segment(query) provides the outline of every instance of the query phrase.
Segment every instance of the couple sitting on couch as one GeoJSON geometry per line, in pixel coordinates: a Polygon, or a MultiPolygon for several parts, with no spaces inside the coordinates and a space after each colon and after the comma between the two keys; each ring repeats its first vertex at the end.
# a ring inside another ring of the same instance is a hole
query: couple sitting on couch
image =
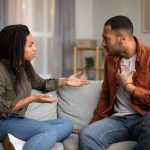
{"type": "MultiPolygon", "coordinates": [[[[115,16],[106,21],[103,31],[103,40],[102,45],[108,54],[105,61],[105,75],[100,98],[91,121],[91,124],[80,132],[80,129],[75,129],[74,132],[79,133],[80,150],[100,150],[107,149],[110,145],[119,141],[129,140],[138,140],[137,144],[134,149],[137,150],[149,150],[150,129],[149,125],[150,123],[149,108],[150,100],[150,82],[149,78],[150,58],[149,48],[143,45],[137,38],[133,36],[133,26],[129,18],[122,16],[115,16]]],[[[52,103],[57,101],[57,99],[46,94],[39,94],[31,95],[31,89],[35,89],[43,91],[51,91],[63,86],[81,86],[89,83],[88,81],[79,79],[74,74],[68,78],[59,80],[55,79],[42,79],[36,74],[30,62],[34,57],[36,53],[36,50],[32,36],[26,25],[12,25],[4,28],[0,33],[0,102],[0,140],[2,141],[5,135],[9,133],[20,139],[27,141],[24,146],[23,150],[49,150],[57,141],[61,141],[73,131],[73,126],[69,120],[65,119],[59,119],[39,122],[41,121],[24,118],[24,115],[28,105],[33,102],[46,103],[52,103]]]]}

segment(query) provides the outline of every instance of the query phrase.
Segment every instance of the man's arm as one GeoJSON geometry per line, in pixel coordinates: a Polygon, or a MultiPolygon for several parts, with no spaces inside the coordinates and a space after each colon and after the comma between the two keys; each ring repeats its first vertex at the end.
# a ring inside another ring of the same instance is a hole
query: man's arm
{"type": "MultiPolygon", "coordinates": [[[[130,93],[135,100],[134,102],[138,104],[143,104],[150,105],[150,90],[142,88],[142,87],[135,86],[133,83],[133,79],[132,79],[135,72],[136,71],[131,72],[126,78],[123,74],[123,73],[118,71],[116,77],[119,84],[123,87],[126,92],[130,93]]],[[[147,84],[146,82],[145,84],[147,84]]]]}
{"type": "Polygon", "coordinates": [[[109,94],[108,77],[108,73],[107,66],[108,56],[105,60],[104,69],[105,73],[104,74],[104,81],[102,85],[102,89],[99,99],[96,109],[94,110],[94,114],[90,122],[91,123],[92,123],[99,120],[104,118],[102,115],[102,114],[107,107],[108,106],[109,94]]]}
{"type": "Polygon", "coordinates": [[[125,88],[127,92],[131,93],[134,98],[135,98],[137,103],[142,104],[150,105],[150,90],[145,89],[140,87],[135,86],[132,84],[130,84],[125,87],[127,88],[125,88]]]}

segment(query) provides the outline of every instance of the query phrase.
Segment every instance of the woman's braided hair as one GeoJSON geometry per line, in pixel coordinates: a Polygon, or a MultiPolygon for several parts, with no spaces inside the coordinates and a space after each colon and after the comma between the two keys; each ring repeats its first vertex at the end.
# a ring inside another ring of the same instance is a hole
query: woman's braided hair
{"type": "Polygon", "coordinates": [[[16,92],[17,93],[19,89],[19,85],[20,87],[21,85],[22,78],[24,73],[25,70],[30,80],[32,81],[33,75],[32,66],[30,62],[25,60],[24,57],[24,49],[26,41],[26,37],[31,33],[26,25],[18,24],[17,25],[13,25],[7,26],[0,31],[0,59],[3,60],[7,60],[8,64],[4,64],[8,70],[12,72],[13,73],[15,77],[14,88],[16,92]]]}

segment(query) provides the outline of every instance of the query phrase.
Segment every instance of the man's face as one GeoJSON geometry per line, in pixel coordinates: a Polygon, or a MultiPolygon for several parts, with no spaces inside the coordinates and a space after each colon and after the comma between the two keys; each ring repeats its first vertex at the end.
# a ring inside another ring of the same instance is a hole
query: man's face
{"type": "Polygon", "coordinates": [[[105,25],[103,30],[102,37],[103,37],[102,46],[106,51],[108,55],[113,56],[120,55],[121,53],[121,44],[120,39],[116,32],[111,30],[111,26],[107,25],[105,25]]]}

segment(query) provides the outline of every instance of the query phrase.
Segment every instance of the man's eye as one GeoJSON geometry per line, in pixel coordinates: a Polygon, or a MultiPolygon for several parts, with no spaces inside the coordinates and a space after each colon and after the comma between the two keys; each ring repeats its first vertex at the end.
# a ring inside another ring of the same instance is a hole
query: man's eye
{"type": "Polygon", "coordinates": [[[32,44],[29,44],[31,45],[27,45],[30,47],[32,47],[32,44]]]}
{"type": "Polygon", "coordinates": [[[106,42],[107,41],[111,40],[109,38],[105,38],[106,42]]]}

